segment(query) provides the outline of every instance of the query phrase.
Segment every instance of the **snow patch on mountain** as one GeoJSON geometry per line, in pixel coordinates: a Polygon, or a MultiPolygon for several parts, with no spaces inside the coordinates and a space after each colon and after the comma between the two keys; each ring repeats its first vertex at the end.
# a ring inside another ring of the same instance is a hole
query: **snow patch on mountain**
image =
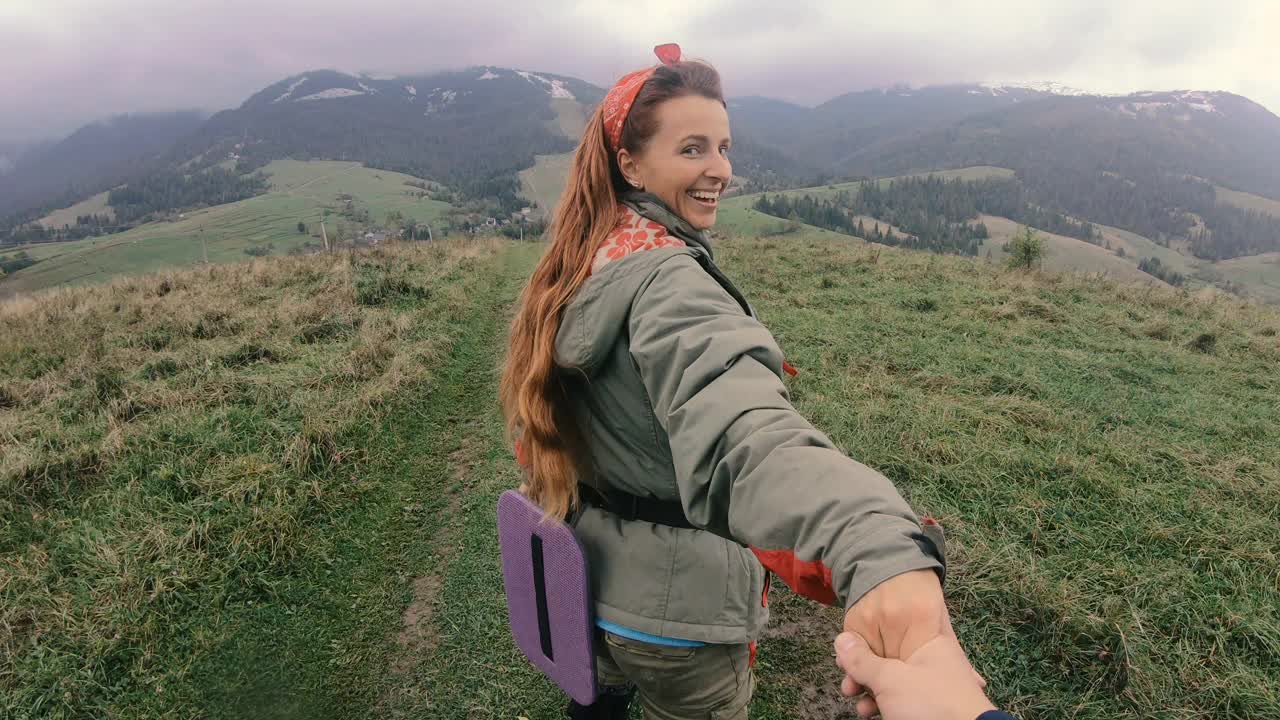
{"type": "MultiPolygon", "coordinates": [[[[1122,114],[1135,118],[1145,114],[1150,115],[1163,111],[1184,111],[1189,110],[1211,114],[1224,114],[1213,102],[1214,93],[1203,91],[1180,91],[1166,92],[1145,91],[1126,96],[1132,99],[1119,105],[1116,109],[1122,114]]],[[[1189,113],[1184,118],[1189,118],[1189,113]]]]}
{"type": "Polygon", "coordinates": [[[1221,112],[1212,102],[1209,93],[1201,91],[1188,91],[1182,93],[1178,96],[1188,107],[1202,112],[1217,113],[1221,112]]]}
{"type": "Polygon", "coordinates": [[[307,75],[290,84],[286,91],[271,102],[278,103],[289,98],[296,89],[308,79],[307,75]]]}
{"type": "Polygon", "coordinates": [[[312,94],[296,99],[294,102],[323,100],[364,95],[365,92],[348,88],[332,88],[312,94]]]}
{"type": "Polygon", "coordinates": [[[524,71],[515,71],[522,77],[533,84],[536,80],[546,86],[544,89],[552,98],[563,99],[576,99],[574,95],[570,92],[562,80],[550,79],[544,77],[536,74],[524,71]]]}
{"type": "Polygon", "coordinates": [[[367,93],[372,94],[377,92],[376,89],[366,85],[362,82],[357,82],[360,88],[367,93]]]}
{"type": "Polygon", "coordinates": [[[404,88],[410,95],[415,96],[417,95],[417,91],[414,85],[405,85],[404,88]]]}
{"type": "Polygon", "coordinates": [[[979,83],[980,87],[987,89],[992,96],[1006,94],[1012,89],[1029,90],[1056,95],[1069,96],[1098,96],[1104,94],[1076,88],[1052,81],[1033,81],[1031,82],[987,82],[979,83]]]}
{"type": "Polygon", "coordinates": [[[486,68],[485,73],[478,77],[479,80],[486,80],[495,79],[499,77],[499,75],[486,68]]]}
{"type": "Polygon", "coordinates": [[[423,114],[428,115],[440,111],[455,101],[459,93],[455,90],[448,90],[437,87],[426,95],[426,108],[423,114]]]}

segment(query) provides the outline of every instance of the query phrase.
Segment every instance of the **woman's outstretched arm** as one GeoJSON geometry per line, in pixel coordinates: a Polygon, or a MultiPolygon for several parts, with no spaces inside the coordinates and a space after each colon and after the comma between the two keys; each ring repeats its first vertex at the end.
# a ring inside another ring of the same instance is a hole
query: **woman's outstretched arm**
{"type": "Polygon", "coordinates": [[[755,548],[764,565],[808,596],[848,608],[846,627],[876,640],[874,648],[890,657],[903,657],[939,633],[947,620],[939,578],[945,565],[939,536],[927,532],[888,478],[842,453],[792,407],[781,379],[783,356],[771,333],[741,307],[692,257],[677,254],[655,270],[634,297],[629,321],[630,347],[658,421],[669,436],[682,505],[692,524],[755,548]]]}

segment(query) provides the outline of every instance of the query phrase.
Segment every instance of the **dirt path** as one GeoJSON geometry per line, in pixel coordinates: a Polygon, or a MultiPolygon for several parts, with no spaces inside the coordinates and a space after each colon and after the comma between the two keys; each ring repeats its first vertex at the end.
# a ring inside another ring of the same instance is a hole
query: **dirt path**
{"type": "MultiPolygon", "coordinates": [[[[450,598],[449,585],[457,578],[473,575],[473,563],[489,561],[489,550],[479,547],[469,532],[474,521],[492,520],[493,506],[488,498],[488,488],[507,486],[512,463],[504,447],[502,421],[496,405],[497,366],[500,360],[510,308],[541,246],[509,244],[489,287],[463,320],[457,342],[439,372],[436,388],[421,404],[421,413],[399,419],[405,445],[397,454],[405,464],[404,474],[417,475],[401,497],[406,512],[421,518],[418,530],[405,548],[403,576],[406,600],[397,631],[386,638],[388,644],[385,681],[371,717],[450,717],[435,705],[437,678],[453,666],[449,644],[459,639],[456,616],[474,610],[465,602],[450,598]]],[[[505,612],[491,618],[490,624],[505,631],[505,612]]],[[[487,589],[501,593],[500,581],[487,589]]]]}

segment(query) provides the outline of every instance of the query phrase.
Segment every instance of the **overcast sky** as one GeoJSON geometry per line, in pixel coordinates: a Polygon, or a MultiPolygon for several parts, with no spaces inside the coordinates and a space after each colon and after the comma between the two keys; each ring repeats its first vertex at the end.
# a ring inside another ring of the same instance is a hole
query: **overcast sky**
{"type": "Polygon", "coordinates": [[[729,95],[759,94],[813,105],[845,92],[905,82],[915,85],[978,80],[1052,80],[1089,90],[1115,92],[1149,89],[1219,89],[1241,93],[1280,113],[1280,1],[1274,0],[894,0],[887,2],[784,0],[583,0],[453,0],[0,0],[0,142],[61,135],[88,121],[123,112],[191,108],[215,110],[236,106],[258,89],[295,73],[320,68],[375,72],[418,72],[486,64],[571,75],[605,86],[625,72],[652,62],[652,45],[679,41],[687,55],[706,58],[720,67],[729,95]]]}

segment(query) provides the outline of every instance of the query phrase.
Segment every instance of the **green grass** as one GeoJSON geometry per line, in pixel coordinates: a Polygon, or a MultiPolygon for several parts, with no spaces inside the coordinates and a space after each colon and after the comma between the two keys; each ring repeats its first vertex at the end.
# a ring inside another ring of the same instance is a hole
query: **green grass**
{"type": "MultiPolygon", "coordinates": [[[[885,186],[896,179],[907,177],[936,177],[945,180],[959,179],[965,181],[974,181],[986,179],[1013,178],[1014,171],[1004,168],[989,166],[973,166],[964,168],[916,173],[902,176],[880,178],[873,181],[885,186]]],[[[789,197],[812,196],[819,198],[829,198],[841,192],[852,192],[867,181],[853,181],[842,183],[784,190],[767,193],[771,195],[780,195],[789,197]]],[[[753,193],[724,199],[725,205],[749,207],[761,193],[753,193]]]]}
{"type": "Polygon", "coordinates": [[[572,152],[553,155],[536,155],[534,167],[520,171],[519,176],[521,183],[521,195],[537,203],[539,211],[549,218],[554,211],[565,185],[565,181],[572,161],[572,152]]]}
{"type": "Polygon", "coordinates": [[[1162,246],[1140,235],[1108,226],[1097,226],[1113,249],[1124,248],[1127,262],[1136,263],[1143,257],[1158,257],[1162,263],[1187,277],[1187,287],[1193,289],[1228,280],[1242,291],[1246,297],[1274,305],[1280,305],[1280,253],[1268,253],[1213,262],[1183,254],[1173,249],[1162,246]]]}
{"type": "MultiPolygon", "coordinates": [[[[1280,410],[1269,398],[1280,385],[1280,317],[1226,298],[1197,300],[1168,289],[1127,287],[1073,276],[1024,276],[971,261],[874,248],[857,242],[779,238],[721,243],[724,265],[754,301],[801,374],[791,384],[797,406],[854,456],[888,473],[919,510],[939,515],[951,536],[949,594],[958,630],[999,702],[1027,717],[1148,718],[1155,707],[1163,717],[1278,717],[1274,677],[1280,657],[1275,532],[1280,444],[1275,442],[1280,410]]],[[[495,450],[469,475],[475,504],[459,518],[459,553],[451,560],[435,615],[441,643],[413,686],[412,714],[434,717],[551,717],[561,698],[514,654],[504,629],[491,504],[515,480],[508,457],[495,450]]],[[[770,630],[761,645],[755,719],[830,718],[843,708],[828,648],[840,616],[778,591],[770,630]]],[[[501,423],[491,408],[478,435],[487,448],[498,443],[501,423]]]]}
{"type": "MultiPolygon", "coordinates": [[[[714,231],[717,236],[730,237],[758,237],[778,232],[786,226],[786,221],[753,209],[748,205],[731,202],[731,198],[723,201],[717,212],[717,221],[714,231]]],[[[801,230],[785,237],[792,238],[802,235],[811,238],[824,238],[832,241],[861,242],[855,238],[811,225],[800,223],[801,230]]]]}
{"type": "Polygon", "coordinates": [[[1158,258],[1163,265],[1187,276],[1193,275],[1206,261],[1188,256],[1161,245],[1143,236],[1117,228],[1095,224],[1105,242],[1110,242],[1113,252],[1122,248],[1126,254],[1125,260],[1136,265],[1144,256],[1158,258]]]}
{"type": "MultiPolygon", "coordinates": [[[[1280,384],[1278,317],[1232,299],[1198,301],[1171,290],[1127,288],[1070,276],[1025,277],[968,261],[885,250],[875,263],[865,246],[755,241],[729,244],[721,251],[726,268],[752,299],[801,374],[791,383],[797,407],[852,455],[889,475],[918,509],[937,515],[948,530],[952,564],[948,592],[962,640],[976,655],[996,701],[1027,717],[1151,717],[1250,717],[1280,717],[1275,678],[1280,665],[1276,523],[1280,506],[1280,408],[1269,397],[1280,384]]],[[[814,642],[807,646],[785,645],[788,656],[770,667],[782,707],[803,704],[805,679],[830,673],[814,642]]]]}
{"type": "Polygon", "coordinates": [[[590,110],[577,100],[565,98],[554,98],[549,101],[556,114],[556,120],[553,124],[553,129],[560,132],[567,138],[576,142],[582,137],[590,110]]]}
{"type": "Polygon", "coordinates": [[[1226,204],[1245,209],[1250,209],[1280,217],[1280,200],[1265,197],[1245,192],[1237,191],[1214,185],[1219,204],[1226,204]]]}
{"type": "MultiPolygon", "coordinates": [[[[372,224],[381,225],[387,213],[394,210],[422,222],[434,222],[449,206],[445,202],[417,198],[406,182],[415,179],[399,173],[370,169],[353,162],[280,160],[271,163],[262,170],[270,175],[271,189],[265,194],[237,202],[184,213],[179,220],[150,223],[125,232],[71,242],[34,246],[29,252],[43,261],[11,275],[0,286],[0,296],[30,292],[50,287],[96,283],[119,275],[193,266],[203,261],[206,251],[211,264],[244,260],[246,247],[270,245],[272,254],[284,254],[307,243],[319,244],[317,223],[323,208],[341,209],[340,194],[355,197],[356,205],[369,211],[372,224]],[[297,232],[298,221],[306,223],[309,233],[297,232]]],[[[331,214],[330,230],[339,219],[331,214]]]]}
{"type": "MultiPolygon", "coordinates": [[[[1041,230],[1037,233],[1045,240],[1044,270],[1056,272],[1074,272],[1103,274],[1119,280],[1138,282],[1162,282],[1137,269],[1138,257],[1119,258],[1113,251],[1078,239],[1041,230]]],[[[980,253],[984,257],[989,250],[994,260],[1003,260],[1005,256],[1002,246],[1018,232],[1019,224],[1004,217],[981,215],[980,219],[987,226],[990,236],[983,244],[980,253]]]]}
{"type": "Polygon", "coordinates": [[[1243,286],[1249,295],[1271,304],[1280,304],[1280,253],[1267,253],[1260,255],[1248,256],[1212,263],[1203,272],[1210,278],[1220,277],[1243,286]]]}
{"type": "Polygon", "coordinates": [[[441,496],[424,469],[405,465],[426,456],[400,444],[438,442],[420,420],[447,423],[448,407],[433,403],[439,369],[492,295],[500,245],[480,240],[469,244],[410,245],[366,254],[283,259],[127,280],[102,288],[60,290],[0,308],[0,651],[0,717],[246,717],[339,717],[376,703],[403,602],[404,578],[386,531],[399,526],[404,541],[421,542],[417,527],[441,496]],[[421,500],[424,514],[405,508],[421,500]]]}
{"type": "Polygon", "coordinates": [[[104,191],[69,207],[53,211],[37,221],[46,228],[61,228],[66,225],[76,225],[76,217],[90,214],[103,215],[114,219],[114,211],[107,203],[109,193],[104,191]]]}
{"type": "MultiPolygon", "coordinates": [[[[22,501],[4,506],[0,577],[0,695],[8,712],[50,716],[554,718],[564,699],[514,649],[506,626],[492,512],[497,494],[519,482],[494,401],[506,312],[542,246],[511,243],[452,250],[447,262],[427,263],[397,250],[327,270],[306,257],[201,271],[210,281],[152,278],[97,291],[68,290],[6,307],[0,342],[0,479],[22,478],[22,501]]],[[[788,382],[797,408],[851,455],[889,475],[917,509],[939,517],[949,535],[948,595],[958,631],[999,703],[1027,718],[1278,718],[1280,475],[1280,315],[1233,299],[1063,275],[1019,274],[979,261],[894,250],[803,231],[780,238],[721,240],[716,250],[801,374],[788,382]]],[[[828,647],[840,614],[776,591],[771,626],[760,647],[754,719],[831,718],[844,709],[828,647]]]]}

